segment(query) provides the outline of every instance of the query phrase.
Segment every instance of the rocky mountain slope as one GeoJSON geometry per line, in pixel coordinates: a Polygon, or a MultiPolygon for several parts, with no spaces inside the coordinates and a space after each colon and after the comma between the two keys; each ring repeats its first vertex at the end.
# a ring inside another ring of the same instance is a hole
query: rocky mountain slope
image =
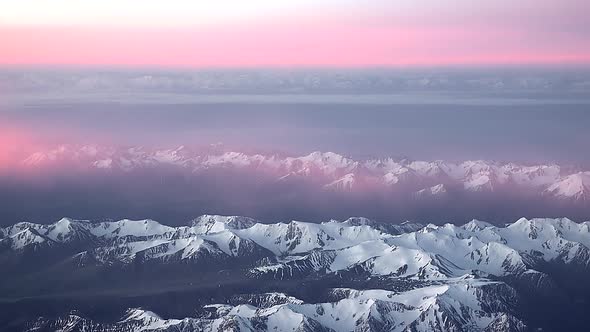
{"type": "Polygon", "coordinates": [[[590,223],[577,223],[567,219],[523,219],[501,227],[475,220],[463,225],[421,225],[410,223],[395,225],[362,218],[314,223],[295,221],[288,223],[264,224],[248,217],[203,215],[186,226],[170,227],[151,220],[123,220],[108,222],[81,221],[65,218],[51,224],[18,223],[0,230],[0,255],[5,271],[2,277],[4,300],[25,302],[40,298],[58,298],[118,291],[116,301],[124,312],[115,313],[108,319],[96,317],[96,308],[83,312],[73,304],[56,313],[30,314],[25,324],[5,323],[29,331],[414,331],[522,331],[534,328],[579,327],[576,310],[588,308],[589,289],[581,283],[590,273],[590,223]],[[177,294],[174,302],[190,301],[191,314],[168,312],[163,317],[157,310],[161,304],[140,301],[125,308],[131,294],[152,294],[157,299],[171,292],[177,294]],[[548,322],[549,316],[541,318],[545,302],[565,305],[551,309],[556,315],[567,309],[571,316],[548,322]]]}

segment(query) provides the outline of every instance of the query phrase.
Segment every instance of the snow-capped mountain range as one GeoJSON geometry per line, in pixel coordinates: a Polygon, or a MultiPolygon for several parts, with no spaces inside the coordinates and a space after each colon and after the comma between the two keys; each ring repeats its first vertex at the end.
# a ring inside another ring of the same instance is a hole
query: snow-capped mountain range
{"type": "Polygon", "coordinates": [[[257,306],[250,304],[229,305],[223,304],[208,305],[203,308],[207,314],[197,318],[163,319],[154,312],[137,308],[129,309],[119,322],[102,325],[73,313],[51,322],[41,319],[31,325],[28,331],[59,328],[69,331],[246,331],[290,331],[313,332],[357,331],[526,331],[526,325],[516,318],[504,312],[514,303],[506,303],[503,297],[514,295],[513,290],[504,285],[494,282],[485,282],[471,280],[416,289],[401,293],[383,290],[371,290],[361,291],[350,289],[331,289],[332,296],[338,299],[333,302],[309,304],[281,293],[268,293],[255,295],[255,300],[262,303],[257,306]],[[492,290],[498,293],[496,297],[486,298],[484,294],[492,290]],[[492,311],[484,312],[482,306],[488,306],[492,311]]]}
{"type": "Polygon", "coordinates": [[[150,149],[142,147],[108,147],[92,145],[79,146],[63,145],[56,148],[34,153],[22,161],[22,166],[37,168],[65,165],[70,169],[77,167],[82,169],[106,172],[130,172],[161,167],[170,167],[186,171],[192,174],[221,169],[243,170],[258,172],[277,182],[286,183],[290,181],[312,183],[322,190],[344,192],[370,192],[379,190],[392,191],[415,197],[444,197],[453,192],[480,192],[520,191],[539,197],[580,202],[587,202],[590,198],[590,171],[573,167],[566,167],[555,164],[528,165],[478,160],[458,162],[438,161],[423,161],[389,158],[357,160],[330,152],[315,152],[299,157],[289,157],[275,154],[244,153],[214,148],[195,150],[183,146],[172,149],[150,149]]]}
{"type": "Polygon", "coordinates": [[[93,321],[79,313],[73,313],[54,319],[41,318],[28,324],[29,330],[106,331],[523,331],[535,324],[523,311],[520,302],[525,300],[531,291],[538,294],[560,292],[559,275],[549,265],[587,277],[590,272],[590,222],[577,223],[567,219],[520,219],[504,226],[496,226],[482,221],[474,220],[461,226],[405,223],[400,225],[376,222],[365,218],[353,218],[343,221],[332,220],[320,223],[299,222],[265,224],[248,217],[205,215],[195,219],[187,226],[172,227],[150,220],[122,220],[110,222],[79,221],[66,218],[47,225],[23,222],[0,230],[0,254],[22,261],[51,252],[59,252],[58,267],[67,266],[69,275],[104,269],[136,270],[139,265],[173,271],[175,266],[194,267],[196,276],[211,270],[218,271],[213,282],[223,285],[225,273],[237,273],[242,279],[257,285],[303,283],[325,283],[322,296],[311,302],[280,291],[234,294],[224,302],[204,303],[193,317],[163,318],[148,309],[130,309],[121,320],[107,324],[93,321]]]}
{"type": "Polygon", "coordinates": [[[360,264],[373,275],[429,279],[445,279],[461,277],[476,271],[496,276],[534,272],[532,258],[590,267],[590,222],[577,223],[567,219],[521,219],[503,228],[475,220],[461,226],[406,223],[401,225],[387,225],[363,218],[352,218],[342,222],[332,220],[327,222],[315,223],[293,221],[289,223],[264,224],[248,217],[204,215],[194,220],[191,225],[175,227],[163,225],[153,220],[123,220],[112,222],[100,222],[78,221],[66,218],[49,225],[22,222],[0,230],[2,248],[17,252],[28,250],[36,251],[83,241],[89,248],[72,256],[80,264],[127,264],[140,257],[144,261],[157,261],[163,263],[170,261],[194,260],[206,256],[226,258],[253,255],[271,255],[276,262],[255,267],[250,272],[255,275],[272,275],[279,278],[287,278],[297,270],[304,269],[331,272],[345,271],[360,264]]]}

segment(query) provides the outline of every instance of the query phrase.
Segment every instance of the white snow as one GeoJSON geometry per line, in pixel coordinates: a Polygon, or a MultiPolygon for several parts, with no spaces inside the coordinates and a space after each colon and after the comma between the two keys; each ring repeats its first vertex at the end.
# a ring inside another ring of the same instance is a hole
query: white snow
{"type": "Polygon", "coordinates": [[[590,172],[582,172],[570,175],[552,184],[546,189],[546,192],[559,197],[564,198],[572,198],[576,200],[590,200],[590,172]]]}
{"type": "Polygon", "coordinates": [[[521,219],[503,228],[476,219],[462,226],[447,224],[439,226],[430,224],[421,229],[397,235],[388,234],[373,228],[374,223],[367,219],[355,218],[343,222],[331,221],[318,224],[298,221],[287,223],[263,224],[246,217],[205,215],[194,220],[193,226],[169,227],[152,220],[122,220],[114,222],[93,223],[64,218],[52,224],[44,225],[24,222],[2,229],[3,238],[0,242],[8,244],[14,250],[21,250],[32,245],[54,245],[93,236],[109,242],[94,250],[99,261],[107,262],[114,259],[124,263],[131,262],[138,253],[145,252],[144,259],[167,259],[174,256],[180,259],[190,259],[205,254],[217,256],[236,256],[245,243],[249,249],[257,245],[277,255],[279,263],[255,268],[257,273],[272,273],[295,261],[311,260],[313,266],[335,272],[361,266],[373,275],[417,278],[419,274],[434,279],[447,279],[466,275],[479,271],[498,276],[522,273],[530,269],[523,257],[532,253],[547,261],[560,260],[565,263],[590,264],[587,253],[590,246],[590,223],[577,223],[565,218],[557,219],[521,219]]]}
{"type": "MultiPolygon", "coordinates": [[[[443,184],[468,191],[495,191],[500,185],[509,190],[514,188],[564,199],[587,201],[590,184],[590,171],[564,167],[553,164],[525,165],[513,163],[503,163],[481,160],[470,160],[457,163],[439,160],[433,161],[411,161],[403,159],[397,160],[392,158],[357,160],[331,152],[315,152],[299,157],[283,157],[275,155],[253,154],[234,151],[213,151],[206,153],[191,151],[183,146],[172,149],[147,149],[142,147],[122,148],[105,146],[64,145],[34,153],[22,161],[24,167],[41,167],[50,166],[56,163],[63,163],[74,166],[129,171],[146,167],[156,167],[160,165],[184,168],[190,171],[213,168],[223,168],[227,167],[253,169],[275,176],[278,182],[288,178],[303,182],[307,177],[312,178],[319,188],[357,191],[368,190],[363,186],[356,185],[374,182],[385,188],[393,186],[407,190],[411,189],[407,194],[411,195],[418,190],[420,184],[443,184]],[[409,184],[406,189],[401,183],[409,184]]],[[[433,194],[438,194],[444,190],[437,185],[425,189],[433,194]]]]}

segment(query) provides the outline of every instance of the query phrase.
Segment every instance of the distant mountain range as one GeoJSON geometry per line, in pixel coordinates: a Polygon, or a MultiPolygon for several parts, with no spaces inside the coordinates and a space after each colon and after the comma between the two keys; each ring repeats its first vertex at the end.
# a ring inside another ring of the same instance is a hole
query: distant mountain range
{"type": "Polygon", "coordinates": [[[299,157],[290,157],[274,154],[246,153],[222,150],[214,147],[204,150],[193,150],[183,146],[173,149],[152,149],[141,147],[110,147],[91,145],[81,146],[63,145],[53,149],[34,153],[21,162],[23,166],[36,168],[64,166],[70,169],[81,169],[108,172],[132,172],[140,170],[163,168],[174,168],[193,174],[214,170],[239,170],[259,172],[278,182],[311,184],[322,190],[342,192],[391,192],[417,198],[442,197],[455,193],[516,191],[534,197],[568,201],[586,204],[590,199],[590,171],[573,167],[567,167],[555,164],[528,165],[478,160],[458,162],[438,161],[419,161],[400,158],[388,158],[357,160],[330,152],[315,152],[299,157]]]}
{"type": "Polygon", "coordinates": [[[520,219],[503,227],[475,220],[461,226],[406,223],[397,225],[360,218],[319,223],[299,222],[265,224],[247,217],[203,215],[186,226],[170,227],[151,220],[83,221],[65,218],[51,224],[19,223],[0,229],[0,261],[2,267],[0,328],[4,330],[51,331],[424,331],[481,331],[576,330],[588,323],[590,289],[585,282],[590,275],[590,222],[577,223],[567,219],[520,219]],[[34,303],[56,304],[42,313],[34,303]]]}

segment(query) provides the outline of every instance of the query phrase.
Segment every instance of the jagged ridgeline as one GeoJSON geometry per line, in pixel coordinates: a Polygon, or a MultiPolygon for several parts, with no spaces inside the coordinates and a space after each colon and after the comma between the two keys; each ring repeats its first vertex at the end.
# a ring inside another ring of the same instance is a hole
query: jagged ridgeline
{"type": "Polygon", "coordinates": [[[461,226],[382,223],[363,218],[318,223],[298,222],[265,224],[250,218],[205,215],[193,220],[188,226],[170,227],[151,220],[123,220],[111,222],[96,222],[62,219],[52,224],[19,223],[0,230],[1,298],[0,329],[8,331],[396,331],[524,331],[539,328],[546,330],[579,330],[588,323],[590,260],[590,223],[577,223],[567,219],[522,219],[501,227],[475,220],[461,226]]]}
{"type": "Polygon", "coordinates": [[[402,158],[354,159],[332,152],[314,152],[304,156],[290,157],[272,154],[251,154],[233,151],[220,151],[213,148],[204,151],[191,149],[184,146],[173,149],[151,149],[143,147],[115,147],[91,145],[63,145],[56,148],[36,152],[22,161],[21,166],[27,168],[48,168],[63,164],[70,169],[93,170],[103,172],[122,172],[129,173],[143,170],[168,169],[186,170],[192,176],[206,171],[231,169],[239,171],[254,171],[268,176],[274,182],[287,183],[311,181],[322,190],[351,192],[366,192],[392,190],[419,199],[453,196],[462,192],[473,193],[521,191],[525,194],[542,197],[549,200],[577,202],[582,204],[590,198],[590,172],[585,169],[565,165],[549,164],[526,165],[512,162],[506,163],[481,160],[469,160],[458,163],[449,161],[421,161],[402,158]]]}

